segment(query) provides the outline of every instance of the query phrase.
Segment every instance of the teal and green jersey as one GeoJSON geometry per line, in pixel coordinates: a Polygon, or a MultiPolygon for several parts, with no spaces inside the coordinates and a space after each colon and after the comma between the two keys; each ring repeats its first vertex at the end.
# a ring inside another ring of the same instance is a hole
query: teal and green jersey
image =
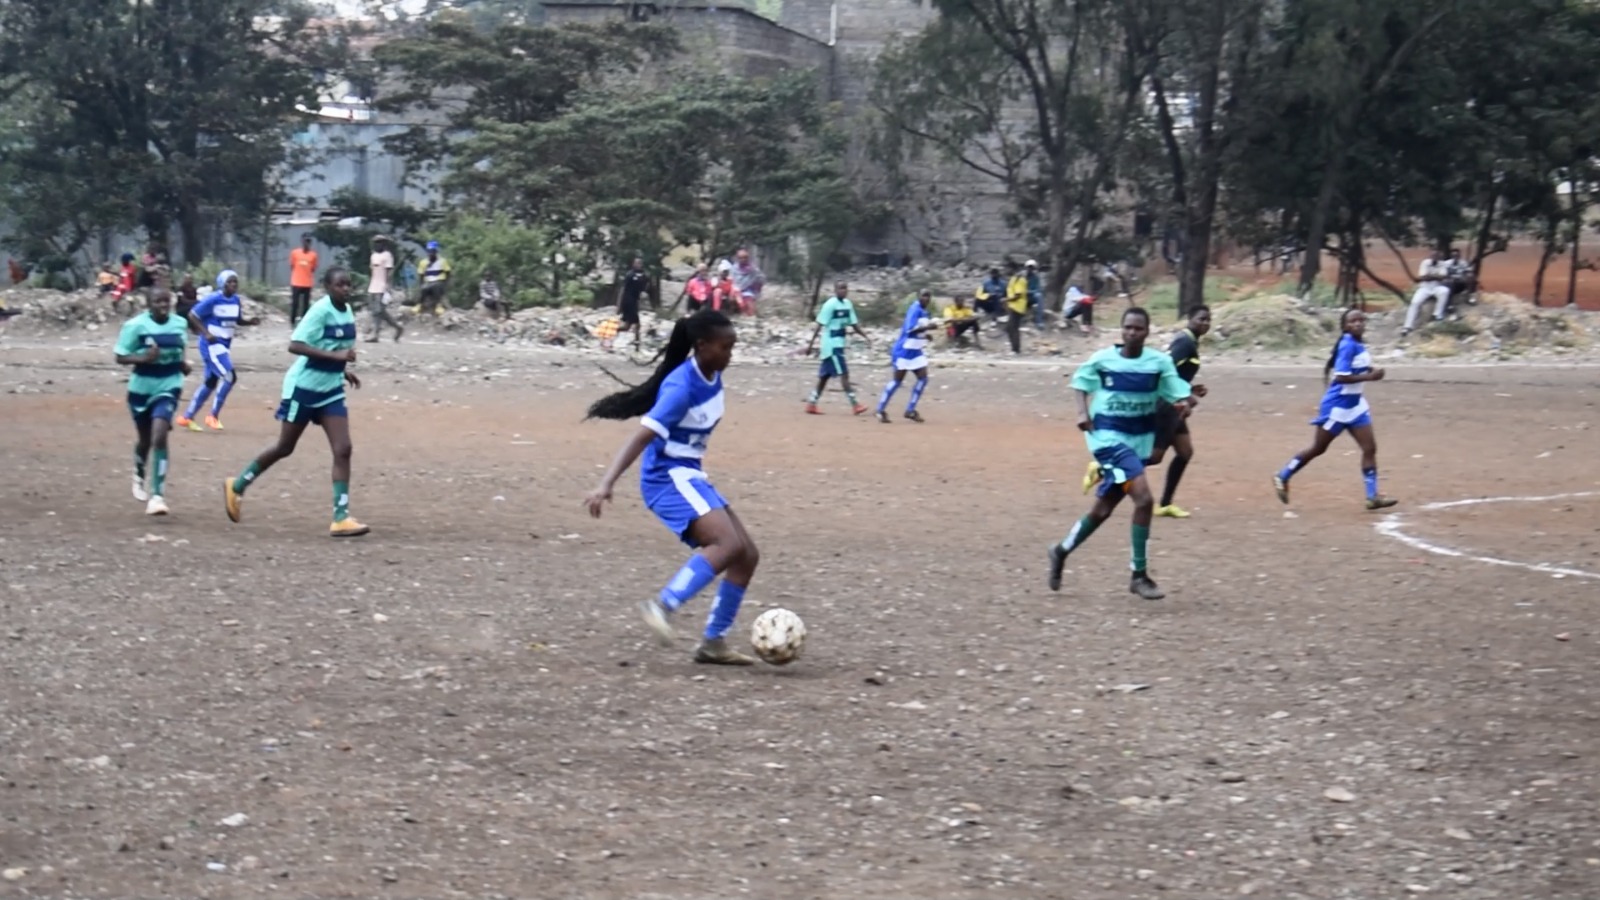
{"type": "Polygon", "coordinates": [[[849,329],[858,324],[859,319],[852,303],[847,299],[831,296],[822,306],[816,315],[816,322],[822,327],[822,338],[820,352],[821,357],[829,357],[846,349],[849,329]]]}
{"type": "MultiPolygon", "coordinates": [[[[345,361],[333,362],[300,356],[288,371],[283,382],[282,399],[297,401],[302,407],[316,408],[344,399],[345,361]]],[[[350,307],[340,310],[325,296],[311,306],[294,330],[291,339],[323,351],[334,352],[351,349],[356,341],[355,313],[350,307]]]]}
{"type": "Polygon", "coordinates": [[[1097,352],[1077,370],[1072,379],[1071,388],[1089,393],[1093,430],[1086,435],[1090,452],[1125,444],[1143,459],[1152,454],[1157,422],[1157,401],[1173,403],[1191,396],[1190,385],[1179,376],[1170,355],[1144,347],[1139,357],[1130,358],[1122,355],[1120,347],[1110,347],[1097,352]]]}
{"type": "Polygon", "coordinates": [[[184,378],[183,370],[188,324],[184,318],[169,314],[165,322],[157,323],[147,311],[127,320],[122,327],[115,349],[118,356],[140,355],[152,346],[160,348],[156,362],[134,365],[128,385],[131,404],[134,398],[145,398],[137,404],[142,409],[156,397],[179,394],[184,378]]]}

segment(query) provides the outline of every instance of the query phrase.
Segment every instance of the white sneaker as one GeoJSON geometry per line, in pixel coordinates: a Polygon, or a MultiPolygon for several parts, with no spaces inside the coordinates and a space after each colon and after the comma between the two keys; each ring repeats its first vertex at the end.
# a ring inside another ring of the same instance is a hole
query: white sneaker
{"type": "Polygon", "coordinates": [[[640,609],[644,620],[647,625],[655,634],[659,643],[666,647],[671,647],[675,643],[676,635],[669,619],[669,612],[659,600],[654,598],[650,598],[641,602],[640,609]]]}
{"type": "Polygon", "coordinates": [[[145,488],[143,478],[136,474],[132,476],[132,494],[135,499],[140,502],[144,502],[150,500],[150,495],[145,488]]]}
{"type": "Polygon", "coordinates": [[[169,514],[169,509],[164,499],[159,495],[154,495],[149,497],[146,509],[146,514],[150,516],[163,516],[169,514]]]}

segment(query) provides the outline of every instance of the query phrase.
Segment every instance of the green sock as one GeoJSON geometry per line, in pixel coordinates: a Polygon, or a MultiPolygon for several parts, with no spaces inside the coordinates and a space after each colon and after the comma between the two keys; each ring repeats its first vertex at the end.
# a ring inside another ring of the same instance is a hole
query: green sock
{"type": "Polygon", "coordinates": [[[153,470],[151,481],[150,493],[154,496],[162,496],[168,461],[168,450],[158,448],[153,451],[153,470]]]}
{"type": "Polygon", "coordinates": [[[334,505],[333,521],[339,522],[349,518],[349,486],[347,481],[333,481],[334,505]]]}
{"type": "Polygon", "coordinates": [[[807,398],[807,402],[814,404],[820,399],[820,390],[814,389],[807,398]]]}
{"type": "Polygon", "coordinates": [[[1062,549],[1069,553],[1073,551],[1084,543],[1101,524],[1088,515],[1086,515],[1075,524],[1061,543],[1062,549]]]}
{"type": "Polygon", "coordinates": [[[852,407],[860,405],[856,393],[852,390],[848,390],[845,392],[848,400],[852,407]]]}
{"type": "Polygon", "coordinates": [[[134,450],[133,458],[134,462],[134,473],[137,478],[143,481],[146,475],[146,455],[140,452],[140,449],[136,446],[134,450]]]}
{"type": "Polygon", "coordinates": [[[1132,558],[1131,563],[1133,572],[1145,572],[1147,567],[1147,544],[1149,537],[1149,526],[1134,524],[1131,529],[1132,558]]]}
{"type": "Polygon", "coordinates": [[[235,493],[242,495],[248,487],[260,473],[261,469],[256,461],[252,460],[238,477],[233,481],[233,489],[235,493]]]}

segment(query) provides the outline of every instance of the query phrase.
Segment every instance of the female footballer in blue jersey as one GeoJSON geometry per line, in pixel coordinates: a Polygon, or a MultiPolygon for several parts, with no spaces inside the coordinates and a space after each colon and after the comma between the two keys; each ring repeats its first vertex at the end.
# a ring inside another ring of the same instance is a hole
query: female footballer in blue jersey
{"type": "Polygon", "coordinates": [[[1158,403],[1167,401],[1185,418],[1196,404],[1189,384],[1180,376],[1169,354],[1144,349],[1150,322],[1147,311],[1132,306],[1123,313],[1121,324],[1122,344],[1096,352],[1071,378],[1078,411],[1078,428],[1085,433],[1089,449],[1100,465],[1101,475],[1094,505],[1060,542],[1049,547],[1049,589],[1059,591],[1066,559],[1109,517],[1124,496],[1132,496],[1135,506],[1131,531],[1131,570],[1130,591],[1145,599],[1158,600],[1165,596],[1147,572],[1147,546],[1155,502],[1145,475],[1144,461],[1151,455],[1158,425],[1158,403]]]}
{"type": "Polygon", "coordinates": [[[701,465],[708,440],[725,411],[721,373],[728,367],[737,338],[731,321],[718,311],[703,310],[676,322],[658,369],[644,384],[597,400],[588,411],[588,418],[622,420],[642,416],[639,429],[623,446],[597,486],[583,501],[593,517],[600,517],[618,479],[642,455],[640,482],[644,502],[665,526],[696,551],[656,597],[645,600],[641,606],[646,623],[667,647],[676,639],[670,616],[720,575],[724,576],[693,659],[699,663],[751,666],[755,659],[730,649],[725,641],[759,561],[759,551],[737,515],[711,484],[701,465]]]}
{"type": "Polygon", "coordinates": [[[223,430],[220,415],[229,394],[237,383],[237,374],[231,359],[231,342],[239,325],[259,325],[259,318],[243,317],[242,301],[238,293],[239,280],[236,272],[224,269],[216,278],[216,290],[198,303],[188,312],[187,317],[199,337],[198,345],[205,370],[205,380],[181,416],[174,422],[175,426],[198,432],[204,429],[193,420],[214,390],[215,396],[210,413],[205,420],[205,426],[215,430],[223,430]]]}
{"type": "Polygon", "coordinates": [[[929,341],[927,335],[939,326],[930,316],[932,290],[923,289],[908,308],[899,337],[893,346],[891,355],[892,379],[881,392],[875,415],[878,421],[885,424],[891,423],[886,409],[893,395],[900,387],[907,372],[914,374],[917,378],[903,416],[909,420],[920,423],[925,421],[917,410],[917,405],[928,384],[928,362],[926,351],[929,341]]]}
{"type": "Polygon", "coordinates": [[[1362,341],[1366,317],[1360,309],[1349,308],[1341,316],[1341,334],[1325,366],[1324,377],[1328,384],[1316,418],[1311,423],[1315,429],[1311,445],[1294,456],[1273,478],[1274,489],[1281,502],[1289,504],[1289,481],[1296,473],[1325,452],[1339,434],[1348,431],[1361,450],[1361,465],[1366,493],[1366,509],[1376,510],[1395,506],[1398,500],[1380,494],[1376,457],[1376,442],[1368,403],[1364,395],[1364,384],[1384,379],[1384,369],[1373,367],[1370,353],[1362,341]]]}

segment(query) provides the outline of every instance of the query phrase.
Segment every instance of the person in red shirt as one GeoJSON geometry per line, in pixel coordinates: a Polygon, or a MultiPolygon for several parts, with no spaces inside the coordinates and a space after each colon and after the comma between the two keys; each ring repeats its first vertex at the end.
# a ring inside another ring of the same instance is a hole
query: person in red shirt
{"type": "Polygon", "coordinates": [[[312,292],[316,283],[316,272],[318,264],[318,253],[312,248],[313,237],[308,233],[302,235],[302,246],[291,251],[289,258],[291,270],[290,284],[291,288],[291,323],[297,323],[309,310],[312,292]]]}

